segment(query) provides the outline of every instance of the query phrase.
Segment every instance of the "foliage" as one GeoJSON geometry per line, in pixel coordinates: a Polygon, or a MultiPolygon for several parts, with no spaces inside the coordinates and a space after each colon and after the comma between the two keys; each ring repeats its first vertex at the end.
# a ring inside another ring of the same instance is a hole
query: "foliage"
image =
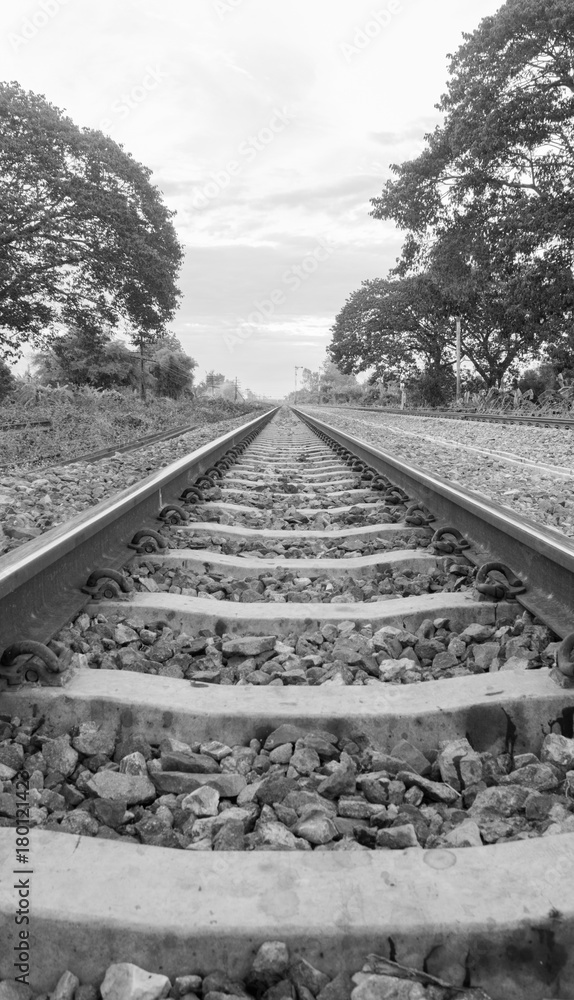
{"type": "Polygon", "coordinates": [[[418,158],[392,167],[395,177],[372,203],[374,218],[393,219],[407,234],[397,274],[403,277],[427,271],[464,321],[463,351],[488,385],[496,385],[519,362],[560,340],[574,310],[574,72],[574,8],[570,0],[507,0],[496,14],[483,20],[451,58],[448,90],[439,104],[445,122],[426,138],[426,147],[418,158]]]}
{"type": "Polygon", "coordinates": [[[319,393],[321,401],[349,401],[360,397],[361,389],[354,376],[341,371],[331,360],[326,360],[322,367],[319,380],[319,393]]]}
{"type": "Polygon", "coordinates": [[[571,248],[574,237],[574,206],[572,182],[574,163],[574,8],[569,0],[507,0],[494,16],[485,18],[472,34],[464,34],[464,43],[451,59],[448,90],[437,107],[445,113],[445,123],[426,137],[427,147],[419,157],[393,169],[399,180],[389,183],[381,199],[374,200],[375,214],[395,218],[401,227],[418,235],[448,219],[457,207],[471,212],[487,203],[490,214],[517,220],[524,233],[535,234],[540,245],[558,240],[571,248]]]}
{"type": "Polygon", "coordinates": [[[362,388],[353,375],[344,374],[331,360],[326,360],[318,373],[304,368],[302,376],[303,388],[289,395],[286,400],[297,403],[312,402],[318,403],[337,402],[349,402],[362,399],[362,388]]]}
{"type": "Polygon", "coordinates": [[[315,372],[307,368],[303,368],[301,379],[304,389],[312,396],[319,397],[321,378],[321,372],[315,372]]]}
{"type": "Polygon", "coordinates": [[[516,233],[484,219],[477,228],[468,218],[462,218],[448,231],[437,238],[426,258],[430,274],[449,302],[452,314],[460,316],[462,323],[462,356],[467,358],[487,386],[500,385],[505,375],[511,374],[518,364],[536,356],[544,346],[557,341],[563,336],[567,313],[574,308],[574,278],[570,266],[565,266],[550,249],[541,256],[522,254],[516,255],[516,233]]]}
{"type": "Polygon", "coordinates": [[[565,333],[563,338],[548,347],[545,353],[547,365],[550,367],[555,377],[560,373],[569,379],[574,378],[574,328],[570,327],[565,333]]]}
{"type": "Polygon", "coordinates": [[[134,387],[137,383],[137,357],[122,341],[111,339],[110,334],[99,331],[87,331],[76,328],[54,339],[50,346],[34,355],[33,366],[37,376],[44,385],[66,384],[72,386],[88,385],[105,389],[124,386],[134,387]]]}
{"type": "MultiPolygon", "coordinates": [[[[63,384],[74,387],[87,386],[102,389],[129,387],[134,389],[141,384],[141,359],[139,353],[130,350],[126,344],[110,337],[109,333],[86,331],[75,329],[55,339],[49,347],[35,355],[33,363],[37,376],[43,385],[52,386],[63,384]]],[[[175,336],[168,334],[154,344],[144,362],[145,380],[156,395],[177,399],[186,390],[191,388],[196,362],[184,352],[175,336]]]]}
{"type": "Polygon", "coordinates": [[[234,402],[242,400],[248,401],[257,399],[256,395],[248,388],[242,388],[237,379],[229,379],[221,373],[212,370],[206,374],[205,379],[197,385],[196,389],[197,393],[207,399],[213,399],[217,398],[228,399],[234,402]]]}
{"type": "Polygon", "coordinates": [[[4,401],[14,390],[16,386],[16,381],[10,367],[0,359],[0,401],[4,401]]]}
{"type": "Polygon", "coordinates": [[[16,83],[1,83],[0,88],[0,206],[4,226],[0,241],[0,351],[7,357],[17,355],[25,341],[50,338],[59,323],[94,333],[99,327],[118,329],[121,324],[143,336],[161,332],[174,312],[179,294],[175,283],[183,253],[171,221],[172,214],[163,204],[159,190],[150,183],[150,172],[102,132],[79,127],[41,96],[24,90],[16,83]]]}
{"type": "Polygon", "coordinates": [[[415,377],[408,380],[406,384],[408,405],[413,406],[444,407],[452,402],[456,395],[456,379],[451,367],[446,365],[427,367],[415,377]]]}
{"type": "Polygon", "coordinates": [[[175,399],[179,399],[186,390],[191,391],[193,380],[193,370],[197,366],[197,362],[185,353],[176,337],[172,334],[168,334],[159,340],[154,346],[151,358],[150,373],[154,381],[155,394],[175,399]]]}
{"type": "Polygon", "coordinates": [[[219,386],[221,386],[226,380],[225,374],[217,373],[213,370],[212,370],[206,374],[204,381],[197,386],[199,392],[208,392],[213,396],[219,386]]]}
{"type": "Polygon", "coordinates": [[[2,465],[45,465],[104,448],[129,442],[159,430],[179,426],[206,424],[258,412],[258,404],[234,403],[227,400],[202,400],[195,404],[187,398],[176,400],[165,397],[153,397],[144,403],[133,390],[101,390],[88,386],[72,389],[44,386],[31,380],[19,379],[19,386],[7,404],[0,407],[0,424],[8,424],[21,421],[23,416],[33,421],[50,419],[53,428],[49,431],[30,425],[27,430],[2,433],[1,441],[2,465]]]}
{"type": "Polygon", "coordinates": [[[556,381],[554,373],[550,366],[541,366],[538,368],[526,369],[517,380],[518,387],[523,393],[529,390],[533,390],[533,397],[536,401],[542,392],[556,388],[556,381]]]}
{"type": "Polygon", "coordinates": [[[370,371],[372,379],[392,377],[402,378],[413,374],[422,363],[435,366],[453,359],[453,324],[451,319],[452,305],[431,278],[424,274],[400,279],[376,279],[364,281],[360,289],[352,294],[336,318],[332,331],[333,338],[328,350],[329,355],[343,372],[354,373],[370,371]]]}

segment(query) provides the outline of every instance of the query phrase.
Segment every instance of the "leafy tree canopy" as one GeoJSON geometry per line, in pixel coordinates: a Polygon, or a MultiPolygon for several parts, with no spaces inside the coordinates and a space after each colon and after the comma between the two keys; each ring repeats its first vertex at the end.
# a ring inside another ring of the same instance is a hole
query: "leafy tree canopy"
{"type": "Polygon", "coordinates": [[[495,15],[484,19],[474,33],[464,35],[464,42],[451,60],[448,90],[437,107],[446,114],[444,124],[426,137],[427,146],[418,158],[392,168],[398,179],[388,183],[381,197],[373,200],[375,218],[394,218],[400,227],[420,235],[451,220],[453,212],[478,213],[478,217],[503,213],[541,246],[559,243],[570,253],[574,245],[574,11],[571,0],[508,0],[495,15]]]}
{"type": "MultiPolygon", "coordinates": [[[[45,385],[90,386],[103,389],[127,387],[136,388],[141,384],[141,356],[120,340],[112,338],[110,332],[73,329],[53,340],[49,347],[35,355],[34,364],[38,378],[45,385]]],[[[177,338],[173,334],[168,334],[146,349],[144,372],[146,382],[156,395],[177,398],[187,389],[191,388],[196,362],[184,352],[177,338]]]]}
{"type": "Polygon", "coordinates": [[[453,307],[429,277],[421,275],[401,279],[377,279],[364,281],[361,288],[352,294],[339,314],[332,329],[333,338],[328,350],[329,356],[344,373],[369,372],[372,380],[387,376],[402,377],[416,370],[421,364],[440,365],[453,360],[452,323],[450,318],[453,307]]]}
{"type": "Polygon", "coordinates": [[[444,123],[426,138],[426,148],[416,159],[392,167],[395,177],[373,202],[373,217],[393,220],[407,233],[402,256],[394,273],[402,278],[428,275],[442,296],[453,320],[457,314],[463,318],[463,351],[487,385],[497,385],[515,366],[564,339],[571,324],[574,306],[574,10],[571,0],[507,0],[496,14],[483,20],[450,60],[448,89],[437,108],[444,113],[444,123]]]}
{"type": "Polygon", "coordinates": [[[462,356],[467,358],[487,386],[500,385],[503,378],[523,362],[539,355],[544,348],[561,340],[574,306],[574,277],[571,267],[565,264],[560,253],[548,248],[543,254],[515,255],[515,234],[509,226],[485,220],[480,227],[475,227],[472,220],[461,218],[458,223],[442,233],[425,256],[430,278],[443,297],[451,319],[449,326],[453,329],[456,315],[462,319],[462,356]]]}
{"type": "Polygon", "coordinates": [[[9,366],[5,362],[0,359],[0,403],[5,401],[11,394],[14,390],[16,385],[16,380],[9,366]]]}
{"type": "Polygon", "coordinates": [[[173,334],[167,334],[157,342],[152,350],[150,373],[155,382],[154,388],[157,395],[161,395],[176,399],[180,397],[185,390],[190,390],[193,382],[193,371],[197,366],[197,362],[183,351],[180,343],[173,334]]]}
{"type": "Polygon", "coordinates": [[[101,331],[73,329],[54,339],[49,346],[34,356],[34,366],[37,376],[43,384],[48,386],[63,385],[78,387],[84,385],[105,389],[126,386],[134,387],[137,383],[137,355],[121,341],[113,339],[110,333],[101,331]]]}
{"type": "Polygon", "coordinates": [[[201,392],[208,392],[212,395],[214,395],[216,391],[226,380],[226,376],[222,373],[218,373],[211,369],[206,375],[204,381],[199,384],[197,388],[201,392]]]}
{"type": "Polygon", "coordinates": [[[176,309],[179,292],[175,284],[183,252],[158,188],[150,183],[150,172],[102,132],[78,127],[42,96],[27,92],[15,83],[0,83],[0,207],[4,226],[0,238],[0,351],[5,356],[17,356],[23,343],[49,337],[60,324],[84,329],[128,325],[141,336],[161,333],[176,309]]]}

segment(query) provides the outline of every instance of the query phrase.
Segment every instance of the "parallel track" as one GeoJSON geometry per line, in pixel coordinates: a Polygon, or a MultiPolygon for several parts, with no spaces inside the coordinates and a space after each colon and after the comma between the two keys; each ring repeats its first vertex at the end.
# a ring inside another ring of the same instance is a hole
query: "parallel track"
{"type": "Polygon", "coordinates": [[[539,414],[534,413],[526,414],[458,411],[439,409],[384,407],[353,406],[352,404],[328,404],[329,409],[342,409],[351,411],[372,412],[437,418],[470,421],[534,425],[541,426],[561,427],[569,429],[574,427],[574,417],[565,417],[557,415],[539,414]]]}
{"type": "MultiPolygon", "coordinates": [[[[340,629],[393,626],[413,632],[426,620],[448,620],[453,631],[475,622],[495,626],[529,609],[563,638],[572,630],[574,546],[556,532],[533,525],[467,491],[415,469],[297,410],[304,427],[270,411],[105,503],[20,548],[0,561],[0,650],[29,639],[45,642],[81,610],[126,618],[130,629],[153,628],[159,619],[196,637],[202,628],[217,636],[303,636],[320,627],[340,629]],[[155,567],[233,583],[268,570],[338,583],[343,569],[356,581],[378,580],[385,567],[410,566],[427,573],[441,561],[421,549],[393,549],[395,539],[431,531],[378,516],[384,505],[359,475],[333,453],[343,448],[433,513],[432,529],[456,525],[470,544],[456,559],[472,566],[496,559],[508,564],[527,589],[514,600],[479,600],[472,590],[372,599],[364,603],[332,603],[217,600],[181,593],[136,591],[92,606],[82,589],[93,571],[127,568],[138,581],[138,568],[151,559],[155,567]],[[180,493],[223,459],[223,495],[198,507],[190,504],[191,522],[168,527],[170,518],[179,519],[180,493]],[[127,547],[138,530],[160,527],[173,546],[137,555],[127,547]],[[330,558],[321,549],[354,542],[373,546],[373,554],[330,558]],[[288,552],[272,558],[250,557],[248,546],[265,542],[288,552]],[[247,545],[246,551],[226,556],[221,542],[247,545]],[[245,527],[258,510],[264,527],[245,527]],[[301,549],[295,560],[287,554],[293,544],[301,549]]],[[[482,987],[495,1000],[542,1000],[547,997],[571,997],[574,978],[574,904],[571,891],[574,832],[485,846],[361,850],[183,851],[46,830],[31,830],[34,951],[31,983],[37,992],[51,989],[66,968],[86,982],[100,983],[108,964],[126,960],[169,976],[224,967],[233,978],[243,975],[256,948],[267,939],[279,940],[332,975],[343,969],[355,972],[369,951],[436,975],[458,987],[482,987]]],[[[56,737],[85,723],[160,745],[166,738],[190,744],[219,740],[230,747],[264,741],[282,724],[328,733],[359,748],[365,741],[382,754],[406,740],[432,758],[440,741],[465,737],[479,753],[538,754],[546,733],[573,736],[574,691],[558,670],[499,671],[412,684],[370,683],[346,686],[299,680],[265,686],[216,684],[114,669],[85,669],[79,647],[74,654],[61,652],[62,675],[44,673],[47,684],[10,685],[0,697],[2,717],[44,718],[44,733],[56,737]]],[[[14,829],[0,828],[0,977],[14,977],[14,829]]],[[[217,785],[217,776],[189,774],[191,785],[217,785]]]]}

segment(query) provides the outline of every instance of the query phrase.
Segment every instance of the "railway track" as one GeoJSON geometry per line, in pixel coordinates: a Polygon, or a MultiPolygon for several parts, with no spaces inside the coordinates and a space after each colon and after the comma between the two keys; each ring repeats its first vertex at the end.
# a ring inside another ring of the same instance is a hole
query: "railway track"
{"type": "Polygon", "coordinates": [[[153,974],[196,977],[171,995],[201,990],[201,977],[220,969],[236,982],[203,980],[203,991],[241,995],[240,979],[255,997],[286,998],[336,1000],[392,997],[533,1000],[574,997],[574,744],[571,648],[574,546],[567,540],[367,445],[299,411],[270,411],[103,504],[12,552],[0,562],[0,649],[4,649],[0,703],[0,978],[15,979],[14,954],[19,955],[35,994],[52,990],[67,969],[84,984],[99,984],[114,963],[131,962],[153,974]],[[253,977],[252,958],[265,941],[285,942],[293,965],[277,959],[270,979],[253,977]],[[29,897],[31,939],[19,944],[18,904],[26,916],[29,897]],[[371,953],[369,972],[349,983],[371,953]],[[23,842],[16,843],[19,796],[23,842]],[[50,641],[47,652],[26,644],[50,641]]]}
{"type": "MultiPolygon", "coordinates": [[[[118,444],[81,455],[62,458],[60,452],[47,456],[54,460],[51,464],[47,464],[38,468],[39,472],[80,462],[93,463],[117,454],[133,451],[151,444],[173,439],[196,429],[198,425],[194,424],[167,429],[169,430],[144,436],[136,440],[122,444],[118,444]]],[[[8,427],[0,427],[0,430],[11,430],[15,428],[33,426],[34,423],[30,425],[24,424],[16,425],[12,428],[8,427]]],[[[35,422],[42,426],[52,427],[52,421],[35,422]]],[[[0,465],[0,470],[8,468],[10,466],[0,465]]]]}
{"type": "Polygon", "coordinates": [[[328,408],[340,408],[346,410],[352,410],[403,415],[439,417],[445,419],[486,422],[518,424],[570,428],[574,427],[574,417],[548,414],[542,414],[538,415],[534,412],[526,414],[509,412],[505,413],[456,411],[444,409],[437,409],[385,407],[373,407],[332,404],[328,404],[328,408]]]}

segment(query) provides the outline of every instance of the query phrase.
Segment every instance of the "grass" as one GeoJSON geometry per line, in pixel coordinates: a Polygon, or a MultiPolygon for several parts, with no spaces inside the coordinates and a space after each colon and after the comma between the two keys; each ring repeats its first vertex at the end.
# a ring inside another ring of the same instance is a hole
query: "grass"
{"type": "Polygon", "coordinates": [[[53,393],[39,400],[19,399],[0,405],[0,425],[26,424],[20,429],[0,431],[0,469],[51,464],[105,448],[128,443],[142,437],[181,426],[206,424],[249,414],[267,407],[257,403],[232,402],[224,399],[172,400],[165,397],[153,397],[143,402],[132,391],[103,393],[83,391],[72,394],[53,393]],[[52,427],[36,426],[35,421],[50,420],[52,427]]]}

